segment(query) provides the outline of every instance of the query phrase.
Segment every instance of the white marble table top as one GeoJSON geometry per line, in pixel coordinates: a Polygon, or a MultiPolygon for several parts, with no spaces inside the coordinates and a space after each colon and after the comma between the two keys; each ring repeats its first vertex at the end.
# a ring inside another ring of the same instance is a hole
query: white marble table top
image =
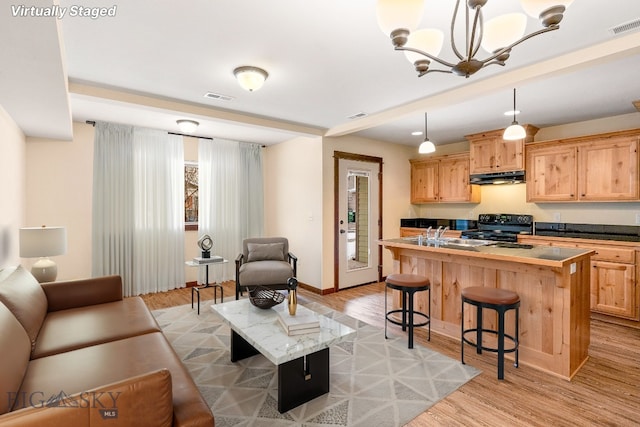
{"type": "MultiPolygon", "coordinates": [[[[252,305],[247,298],[210,306],[214,312],[218,313],[226,324],[274,364],[278,365],[318,351],[324,349],[355,335],[356,331],[351,328],[325,316],[318,315],[320,323],[320,332],[291,336],[287,335],[279,322],[276,310],[288,310],[286,301],[270,309],[261,309],[252,305]]],[[[303,314],[312,311],[298,303],[297,313],[303,314]]]]}

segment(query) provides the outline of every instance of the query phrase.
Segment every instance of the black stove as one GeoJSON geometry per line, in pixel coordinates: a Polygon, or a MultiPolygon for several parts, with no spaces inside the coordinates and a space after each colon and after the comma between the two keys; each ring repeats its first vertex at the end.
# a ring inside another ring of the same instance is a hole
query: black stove
{"type": "Polygon", "coordinates": [[[475,230],[466,230],[461,233],[461,238],[478,239],[506,242],[517,242],[517,238],[518,234],[532,234],[533,230],[533,216],[520,214],[480,214],[477,222],[478,228],[475,230]]]}

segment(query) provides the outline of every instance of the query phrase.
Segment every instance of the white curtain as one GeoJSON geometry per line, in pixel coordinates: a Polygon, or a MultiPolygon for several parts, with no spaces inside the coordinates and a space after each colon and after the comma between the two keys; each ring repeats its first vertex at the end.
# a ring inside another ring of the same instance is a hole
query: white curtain
{"type": "Polygon", "coordinates": [[[235,259],[242,250],[242,240],[248,237],[259,237],[263,235],[264,222],[262,152],[260,145],[220,139],[210,140],[200,139],[198,144],[199,180],[199,235],[208,234],[214,241],[213,254],[223,256],[230,263],[210,268],[210,281],[235,280],[235,259]]]}
{"type": "Polygon", "coordinates": [[[96,123],[94,158],[93,235],[93,275],[118,274],[122,276],[125,296],[158,292],[184,286],[184,164],[183,143],[180,137],[162,131],[105,123],[96,123]]]}

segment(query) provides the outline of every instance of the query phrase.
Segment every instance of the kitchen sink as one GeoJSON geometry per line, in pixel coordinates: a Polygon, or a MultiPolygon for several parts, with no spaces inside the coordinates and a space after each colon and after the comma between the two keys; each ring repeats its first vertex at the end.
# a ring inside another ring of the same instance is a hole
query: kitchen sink
{"type": "Polygon", "coordinates": [[[472,247],[485,246],[490,245],[495,243],[494,241],[478,239],[448,238],[444,237],[439,239],[439,243],[442,244],[459,246],[468,247],[472,247]]]}

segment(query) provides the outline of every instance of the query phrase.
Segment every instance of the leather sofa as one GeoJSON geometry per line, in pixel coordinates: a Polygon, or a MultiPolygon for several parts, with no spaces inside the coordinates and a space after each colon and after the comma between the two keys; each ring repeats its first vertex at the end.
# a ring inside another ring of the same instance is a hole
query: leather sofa
{"type": "Polygon", "coordinates": [[[214,417],[191,377],[141,298],[123,298],[121,277],[114,276],[39,284],[32,275],[21,267],[0,269],[0,426],[92,426],[96,425],[121,426],[214,426],[214,417]]]}

